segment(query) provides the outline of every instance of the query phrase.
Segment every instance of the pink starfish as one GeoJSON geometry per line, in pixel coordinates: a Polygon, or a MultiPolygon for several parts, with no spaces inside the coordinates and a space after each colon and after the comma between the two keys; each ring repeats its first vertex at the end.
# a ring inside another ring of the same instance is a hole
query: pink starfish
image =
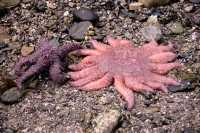
{"type": "Polygon", "coordinates": [[[173,45],[163,46],[158,46],[157,42],[153,41],[138,48],[133,47],[130,41],[117,39],[108,38],[108,42],[110,45],[103,44],[96,41],[95,40],[91,41],[95,49],[83,49],[77,50],[72,53],[82,55],[88,55],[78,64],[73,64],[68,67],[76,72],[70,72],[69,74],[73,80],[70,85],[77,87],[82,90],[88,91],[97,90],[110,85],[114,80],[114,85],[119,93],[124,97],[128,104],[128,109],[132,108],[134,104],[134,97],[133,92],[144,91],[149,91],[160,90],[167,93],[167,85],[179,85],[179,82],[171,78],[164,76],[172,69],[177,68],[181,66],[181,64],[177,62],[172,62],[176,59],[176,55],[170,51],[173,49],[173,45]]]}

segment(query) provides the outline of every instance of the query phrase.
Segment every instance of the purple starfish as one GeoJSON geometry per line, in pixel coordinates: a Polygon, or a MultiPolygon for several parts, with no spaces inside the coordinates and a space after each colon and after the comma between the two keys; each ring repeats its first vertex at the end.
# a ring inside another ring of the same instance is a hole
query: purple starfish
{"type": "Polygon", "coordinates": [[[38,49],[37,48],[36,52],[29,56],[21,58],[15,67],[15,72],[18,77],[16,82],[18,87],[21,88],[24,81],[35,75],[37,75],[46,70],[48,70],[50,78],[55,82],[60,84],[64,82],[66,78],[64,75],[63,71],[64,69],[64,63],[63,61],[67,54],[72,51],[77,49],[81,48],[80,45],[70,44],[66,44],[62,46],[59,47],[58,41],[55,39],[54,39],[50,41],[44,40],[40,41],[38,49]]]}

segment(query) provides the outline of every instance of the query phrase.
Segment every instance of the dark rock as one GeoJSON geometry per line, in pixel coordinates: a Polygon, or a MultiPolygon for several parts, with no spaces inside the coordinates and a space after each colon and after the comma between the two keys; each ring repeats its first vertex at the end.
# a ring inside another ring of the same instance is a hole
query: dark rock
{"type": "Polygon", "coordinates": [[[169,91],[174,93],[177,92],[184,92],[191,91],[192,90],[191,83],[187,81],[182,81],[181,85],[179,86],[169,86],[168,89],[169,91]]]}
{"type": "Polygon", "coordinates": [[[0,17],[4,17],[8,12],[8,10],[0,7],[0,17]]]}
{"type": "Polygon", "coordinates": [[[70,37],[71,37],[76,40],[84,40],[85,36],[88,31],[90,26],[92,26],[92,23],[88,22],[90,21],[86,21],[84,22],[76,23],[73,25],[72,26],[69,30],[69,33],[70,37]]]}
{"type": "Polygon", "coordinates": [[[0,42],[0,50],[5,48],[8,47],[8,44],[4,43],[5,42],[0,42]]]}
{"type": "Polygon", "coordinates": [[[14,87],[4,92],[1,96],[2,97],[0,97],[2,102],[8,104],[12,104],[18,102],[21,97],[23,96],[23,92],[18,89],[16,88],[18,87],[14,87]]]}
{"type": "Polygon", "coordinates": [[[108,10],[114,10],[115,6],[115,4],[113,0],[110,0],[106,2],[104,6],[105,9],[108,10]]]}
{"type": "Polygon", "coordinates": [[[37,0],[39,1],[35,2],[35,9],[39,12],[44,12],[46,10],[47,6],[46,2],[42,0],[37,0]]]}
{"type": "Polygon", "coordinates": [[[199,4],[200,2],[200,0],[190,0],[190,2],[197,4],[199,4]]]}
{"type": "Polygon", "coordinates": [[[3,133],[16,133],[16,130],[15,130],[11,128],[2,128],[1,130],[0,128],[0,132],[3,133]]]}
{"type": "Polygon", "coordinates": [[[82,21],[89,21],[94,22],[98,21],[99,18],[98,17],[96,13],[90,9],[86,8],[81,8],[79,9],[74,11],[73,13],[75,20],[82,21]]]}
{"type": "Polygon", "coordinates": [[[184,127],[182,133],[195,133],[195,130],[193,128],[189,127],[184,127]]]}

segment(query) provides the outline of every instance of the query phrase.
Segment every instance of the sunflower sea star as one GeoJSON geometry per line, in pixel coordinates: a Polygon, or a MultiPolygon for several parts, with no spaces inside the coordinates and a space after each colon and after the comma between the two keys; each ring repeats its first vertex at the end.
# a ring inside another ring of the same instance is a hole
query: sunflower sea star
{"type": "Polygon", "coordinates": [[[66,79],[63,72],[63,61],[67,54],[72,51],[75,50],[79,49],[81,47],[78,45],[70,44],[66,44],[62,46],[59,47],[59,45],[56,39],[54,39],[50,41],[44,40],[40,41],[39,46],[39,47],[36,51],[36,52],[29,56],[21,58],[15,67],[15,72],[18,77],[16,82],[18,87],[18,88],[22,88],[22,86],[23,82],[30,78],[31,76],[40,74],[42,72],[45,70],[49,70],[49,73],[50,77],[54,82],[59,83],[63,83],[65,80],[66,79]]]}
{"type": "Polygon", "coordinates": [[[82,55],[88,55],[78,64],[73,64],[69,66],[70,69],[75,71],[73,72],[68,72],[73,81],[69,82],[73,86],[78,87],[78,89],[88,91],[97,90],[101,88],[109,86],[114,80],[114,85],[119,93],[122,95],[127,102],[128,109],[132,108],[134,104],[134,92],[145,91],[149,91],[160,90],[167,93],[167,85],[179,85],[179,82],[174,79],[165,76],[171,69],[177,68],[181,66],[181,64],[177,62],[174,62],[176,55],[172,51],[173,47],[172,45],[164,46],[158,45],[156,41],[152,41],[138,48],[133,47],[130,41],[110,38],[108,38],[108,42],[110,45],[103,44],[98,42],[94,40],[91,41],[95,49],[83,49],[77,50],[71,53],[82,55]]]}

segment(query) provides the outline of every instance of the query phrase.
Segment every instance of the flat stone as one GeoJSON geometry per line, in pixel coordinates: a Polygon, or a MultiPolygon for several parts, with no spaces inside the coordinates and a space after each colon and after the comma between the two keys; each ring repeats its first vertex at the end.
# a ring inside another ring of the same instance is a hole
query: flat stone
{"type": "Polygon", "coordinates": [[[8,104],[12,104],[18,102],[20,98],[21,98],[23,94],[22,93],[17,87],[14,87],[4,92],[1,96],[2,97],[0,97],[2,102],[8,104]]]}
{"type": "Polygon", "coordinates": [[[119,110],[108,110],[110,111],[101,114],[97,116],[96,120],[95,118],[95,123],[97,124],[95,128],[94,129],[94,133],[112,133],[112,132],[119,122],[119,120],[121,116],[121,114],[119,110]]]}
{"type": "Polygon", "coordinates": [[[84,21],[86,22],[81,22],[73,24],[71,28],[69,29],[69,33],[70,37],[74,39],[75,40],[76,40],[80,41],[85,39],[85,36],[88,31],[91,26],[92,28],[92,23],[88,21],[84,21]]]}
{"type": "Polygon", "coordinates": [[[22,0],[1,0],[0,2],[0,6],[1,10],[3,8],[11,8],[17,6],[20,2],[22,0]]]}
{"type": "Polygon", "coordinates": [[[94,22],[98,20],[99,18],[95,12],[90,9],[86,8],[81,8],[79,9],[74,11],[73,13],[75,20],[82,21],[87,21],[94,22]]]}
{"type": "Polygon", "coordinates": [[[142,29],[142,33],[145,38],[147,41],[156,40],[157,41],[161,39],[162,35],[160,27],[155,25],[151,25],[147,26],[142,29]]]}

